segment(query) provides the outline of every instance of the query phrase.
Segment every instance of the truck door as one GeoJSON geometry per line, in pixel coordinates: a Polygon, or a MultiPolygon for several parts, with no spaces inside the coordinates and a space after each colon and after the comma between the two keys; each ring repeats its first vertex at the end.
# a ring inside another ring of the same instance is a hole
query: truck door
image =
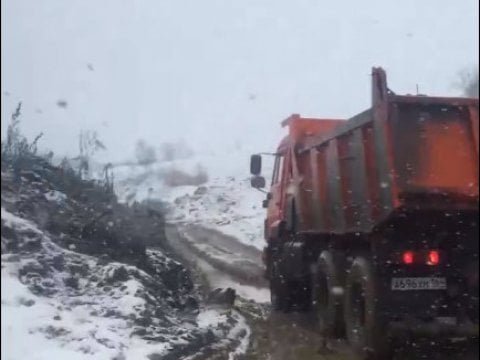
{"type": "Polygon", "coordinates": [[[282,182],[284,167],[285,158],[284,154],[278,154],[275,159],[274,168],[272,178],[270,194],[270,200],[268,205],[267,214],[267,226],[269,234],[272,228],[273,227],[278,226],[280,222],[282,215],[282,198],[283,194],[282,187],[282,182]]]}

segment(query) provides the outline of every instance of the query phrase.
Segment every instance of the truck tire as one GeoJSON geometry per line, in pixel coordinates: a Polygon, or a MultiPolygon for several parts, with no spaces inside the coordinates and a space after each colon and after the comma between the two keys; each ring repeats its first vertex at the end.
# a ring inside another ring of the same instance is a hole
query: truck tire
{"type": "Polygon", "coordinates": [[[333,254],[328,251],[324,251],[320,255],[315,265],[315,271],[312,280],[312,305],[320,333],[325,337],[329,338],[333,337],[337,338],[342,336],[344,332],[343,311],[342,307],[343,303],[341,294],[335,295],[335,288],[341,288],[341,284],[338,264],[335,263],[333,254]]]}
{"type": "Polygon", "coordinates": [[[360,360],[388,360],[392,358],[392,349],[385,331],[384,321],[376,309],[377,303],[377,297],[375,279],[373,268],[371,262],[367,258],[359,256],[355,259],[350,269],[347,279],[344,310],[346,331],[347,339],[360,360]]]}
{"type": "Polygon", "coordinates": [[[271,304],[274,311],[281,312],[287,312],[289,309],[289,298],[288,294],[289,292],[288,283],[283,275],[279,272],[279,267],[276,261],[272,261],[270,265],[271,270],[270,279],[270,292],[271,304]]]}
{"type": "Polygon", "coordinates": [[[300,312],[309,312],[311,309],[311,284],[312,282],[310,278],[306,276],[305,278],[296,280],[294,281],[290,281],[288,287],[289,291],[288,295],[289,303],[289,310],[292,310],[300,312]]]}

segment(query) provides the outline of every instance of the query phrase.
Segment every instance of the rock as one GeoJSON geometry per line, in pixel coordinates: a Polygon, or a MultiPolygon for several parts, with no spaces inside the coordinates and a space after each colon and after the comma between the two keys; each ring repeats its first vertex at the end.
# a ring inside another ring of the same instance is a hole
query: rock
{"type": "Polygon", "coordinates": [[[155,318],[159,319],[162,318],[162,319],[165,318],[165,312],[163,308],[159,307],[155,309],[154,314],[155,318]]]}
{"type": "Polygon", "coordinates": [[[72,275],[76,275],[77,274],[83,277],[87,276],[89,271],[89,268],[87,264],[70,264],[68,267],[72,275]]]}
{"type": "Polygon", "coordinates": [[[111,262],[111,259],[109,255],[105,254],[102,254],[98,259],[97,264],[100,265],[106,265],[111,262]]]}
{"type": "Polygon", "coordinates": [[[30,299],[20,298],[19,301],[20,305],[27,306],[25,307],[30,307],[34,305],[35,303],[36,302],[32,299],[30,299]]]}
{"type": "Polygon", "coordinates": [[[42,286],[51,288],[55,287],[55,282],[51,279],[46,279],[42,281],[42,286]]]}
{"type": "Polygon", "coordinates": [[[2,237],[5,239],[17,240],[18,238],[18,237],[16,233],[11,227],[7,226],[4,225],[4,222],[2,218],[2,222],[1,229],[2,237]]]}
{"type": "Polygon", "coordinates": [[[51,288],[46,288],[37,283],[33,283],[35,284],[30,285],[29,288],[32,293],[39,296],[43,296],[47,297],[52,295],[56,293],[56,290],[51,288]]]}
{"type": "Polygon", "coordinates": [[[63,280],[65,285],[74,289],[78,289],[79,287],[79,279],[75,277],[69,277],[63,280]]]}
{"type": "Polygon", "coordinates": [[[107,280],[108,282],[112,283],[119,282],[123,282],[128,280],[129,278],[128,272],[124,266],[120,266],[114,270],[112,274],[107,280]]]}
{"type": "Polygon", "coordinates": [[[144,339],[146,340],[158,342],[163,343],[168,341],[166,337],[161,335],[157,335],[155,336],[145,336],[144,339]]]}
{"type": "Polygon", "coordinates": [[[185,301],[185,306],[187,309],[191,309],[195,310],[199,308],[199,304],[197,300],[193,297],[192,296],[188,296],[185,301]]]}
{"type": "Polygon", "coordinates": [[[57,327],[59,328],[50,325],[43,329],[45,333],[46,338],[49,339],[55,338],[57,337],[66,335],[70,333],[71,332],[63,328],[57,327]]]}
{"type": "Polygon", "coordinates": [[[147,327],[152,324],[152,318],[148,316],[144,316],[146,317],[142,317],[135,319],[135,323],[140,326],[147,327]]]}
{"type": "Polygon", "coordinates": [[[132,333],[132,335],[143,336],[147,334],[147,332],[145,328],[136,328],[132,333]]]}
{"type": "Polygon", "coordinates": [[[57,255],[52,258],[52,265],[55,269],[59,271],[63,271],[64,270],[65,260],[63,255],[61,254],[57,255]]]}
{"type": "Polygon", "coordinates": [[[52,318],[57,321],[61,320],[61,317],[58,315],[56,315],[52,318]]]}
{"type": "Polygon", "coordinates": [[[28,274],[37,274],[41,276],[41,277],[45,277],[47,274],[47,270],[45,266],[36,261],[31,261],[27,263],[19,270],[19,274],[22,278],[22,276],[26,276],[28,274]]]}
{"type": "Polygon", "coordinates": [[[2,239],[2,254],[6,253],[7,252],[18,252],[19,248],[18,244],[18,240],[6,239],[2,239]]]}
{"type": "Polygon", "coordinates": [[[235,290],[231,288],[221,289],[222,288],[218,288],[214,290],[207,296],[207,302],[211,304],[224,305],[228,306],[230,307],[234,305],[236,294],[235,290]]]}
{"type": "Polygon", "coordinates": [[[22,251],[31,252],[40,250],[41,246],[41,238],[38,237],[36,238],[26,240],[22,247],[22,251]]]}
{"type": "Polygon", "coordinates": [[[105,313],[104,316],[107,317],[114,317],[118,316],[118,312],[112,309],[108,309],[105,313]]]}
{"type": "Polygon", "coordinates": [[[198,187],[194,192],[194,195],[203,195],[207,193],[207,187],[203,186],[198,187]]]}

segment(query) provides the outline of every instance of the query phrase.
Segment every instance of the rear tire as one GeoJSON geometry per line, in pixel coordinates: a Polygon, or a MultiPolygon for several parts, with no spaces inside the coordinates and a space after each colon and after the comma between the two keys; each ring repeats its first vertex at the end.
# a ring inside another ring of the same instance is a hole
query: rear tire
{"type": "Polygon", "coordinates": [[[385,323],[381,316],[377,310],[377,295],[373,267],[370,261],[363,257],[357,257],[353,263],[347,278],[347,283],[345,297],[345,322],[347,339],[360,360],[388,360],[392,358],[392,348],[389,339],[386,334],[385,323]]]}
{"type": "Polygon", "coordinates": [[[294,310],[300,312],[307,312],[311,310],[311,281],[310,276],[306,276],[302,279],[297,280],[289,282],[289,299],[290,305],[289,309],[294,310]]]}
{"type": "Polygon", "coordinates": [[[312,305],[319,329],[320,333],[327,338],[338,338],[343,336],[344,332],[343,311],[342,307],[343,303],[341,294],[335,294],[335,288],[341,288],[342,284],[340,280],[340,276],[338,267],[335,263],[333,254],[328,251],[322,252],[317,261],[312,283],[312,305]]]}

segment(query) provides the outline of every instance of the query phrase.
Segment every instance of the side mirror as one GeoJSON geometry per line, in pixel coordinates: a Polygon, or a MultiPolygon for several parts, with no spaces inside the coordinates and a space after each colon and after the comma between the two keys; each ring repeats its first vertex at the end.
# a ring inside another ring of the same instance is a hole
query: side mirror
{"type": "Polygon", "coordinates": [[[250,162],[250,173],[255,176],[260,175],[261,171],[262,164],[262,160],[261,155],[255,154],[253,155],[251,155],[250,162]]]}
{"type": "Polygon", "coordinates": [[[265,178],[261,176],[255,176],[251,178],[251,186],[256,189],[261,189],[265,187],[266,183],[265,178]]]}

